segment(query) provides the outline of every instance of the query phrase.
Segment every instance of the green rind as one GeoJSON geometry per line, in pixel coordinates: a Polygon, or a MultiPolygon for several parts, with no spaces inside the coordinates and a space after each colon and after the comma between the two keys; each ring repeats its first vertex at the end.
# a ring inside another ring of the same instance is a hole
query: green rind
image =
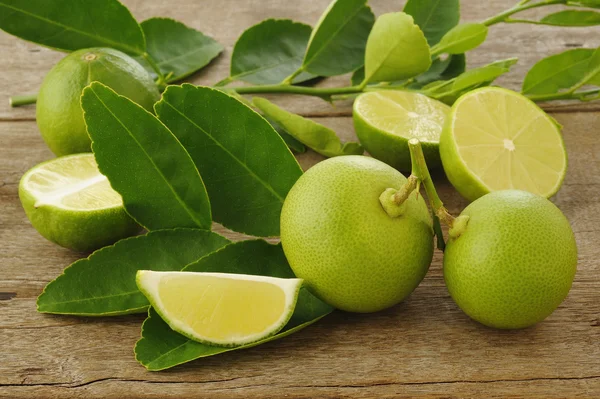
{"type": "Polygon", "coordinates": [[[282,329],[284,328],[291,318],[298,300],[299,291],[302,285],[302,281],[301,278],[296,287],[293,300],[290,305],[286,310],[287,314],[285,319],[273,329],[264,335],[252,341],[239,344],[224,344],[211,341],[202,337],[196,336],[178,328],[177,324],[172,322],[166,315],[163,308],[158,303],[154,295],[145,289],[139,278],[140,275],[139,270],[136,276],[136,283],[139,289],[146,297],[150,303],[151,306],[162,319],[164,321],[168,324],[171,329],[189,339],[206,345],[219,347],[232,348],[244,346],[252,344],[256,342],[262,341],[278,333],[282,329]]]}
{"type": "MultiPolygon", "coordinates": [[[[69,210],[52,205],[43,205],[35,208],[36,199],[24,186],[25,179],[38,168],[46,164],[56,162],[56,158],[37,165],[24,174],[20,181],[18,192],[24,210],[33,227],[45,238],[54,243],[66,248],[80,252],[88,252],[112,244],[121,239],[135,234],[141,231],[141,227],[126,213],[123,205],[97,210],[69,210]]],[[[81,153],[60,158],[81,157],[81,153]]],[[[87,154],[92,158],[92,154],[87,154]]]]}
{"type": "MultiPolygon", "coordinates": [[[[448,117],[440,138],[440,144],[439,148],[442,164],[447,177],[450,182],[463,197],[472,202],[486,194],[490,193],[492,190],[484,184],[479,177],[472,173],[458,152],[458,148],[453,136],[453,125],[457,110],[461,103],[467,96],[476,94],[483,91],[501,91],[509,93],[516,96],[523,97],[519,94],[499,87],[490,88],[486,87],[472,91],[455,102],[448,117]]],[[[543,195],[548,199],[557,193],[563,183],[568,165],[568,158],[565,151],[565,167],[564,172],[552,191],[543,195]]],[[[530,101],[535,107],[549,119],[556,128],[564,150],[564,140],[556,123],[536,104],[532,101],[530,101]]]]}

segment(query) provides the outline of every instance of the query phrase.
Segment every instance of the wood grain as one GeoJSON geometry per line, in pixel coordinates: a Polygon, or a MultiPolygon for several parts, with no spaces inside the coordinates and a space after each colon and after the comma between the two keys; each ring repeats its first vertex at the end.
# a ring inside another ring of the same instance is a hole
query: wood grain
{"type": "MultiPolygon", "coordinates": [[[[157,373],[146,372],[133,358],[132,347],[139,336],[142,316],[107,318],[81,318],[45,315],[35,312],[35,299],[47,282],[56,277],[66,265],[82,256],[47,242],[32,228],[20,206],[16,187],[23,172],[38,163],[53,157],[36,131],[32,107],[14,110],[5,107],[7,94],[36,89],[46,69],[61,55],[0,34],[0,52],[12,55],[0,59],[2,91],[0,103],[0,204],[0,398],[278,398],[365,398],[369,397],[422,398],[600,398],[600,216],[598,209],[600,190],[600,146],[597,135],[599,112],[563,112],[552,114],[563,125],[570,166],[563,188],[553,200],[571,221],[579,248],[578,272],[570,296],[550,318],[535,327],[520,331],[495,331],[471,321],[454,305],[443,283],[440,252],[436,252],[429,274],[407,301],[391,309],[372,315],[358,315],[336,312],[315,325],[285,339],[245,351],[233,352],[157,373]]],[[[328,0],[302,2],[210,0],[199,3],[188,0],[166,2],[125,1],[139,18],[160,15],[175,17],[214,36],[230,50],[236,36],[247,26],[269,16],[314,22],[328,0]]],[[[493,40],[471,60],[482,63],[490,57],[515,52],[528,62],[569,45],[597,45],[591,30],[570,30],[548,36],[546,28],[494,27],[493,40]]],[[[280,104],[306,113],[343,114],[348,110],[298,98],[278,97],[280,104]]],[[[466,20],[475,20],[511,5],[509,1],[479,2],[472,0],[462,2],[466,20]]],[[[435,178],[440,194],[452,213],[457,214],[466,204],[438,172],[435,178]]],[[[318,117],[319,121],[336,130],[344,140],[355,139],[350,117],[318,117]]],[[[214,82],[225,74],[228,57],[222,57],[211,70],[193,77],[198,82],[214,82]]],[[[311,152],[298,157],[305,170],[323,158],[311,152]]],[[[373,3],[377,13],[396,9],[397,2],[380,0],[373,3]]],[[[216,230],[235,240],[245,238],[216,225],[216,230]]],[[[506,83],[515,85],[526,68],[522,67],[506,83]]]]}

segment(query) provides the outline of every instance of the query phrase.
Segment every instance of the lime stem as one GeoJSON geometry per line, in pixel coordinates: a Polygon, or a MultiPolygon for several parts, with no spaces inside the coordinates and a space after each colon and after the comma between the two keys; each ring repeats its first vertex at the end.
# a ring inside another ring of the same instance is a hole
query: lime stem
{"type": "Polygon", "coordinates": [[[411,175],[400,189],[392,196],[392,200],[396,205],[400,205],[404,203],[408,198],[413,191],[417,188],[418,183],[418,179],[415,175],[411,175]]]}
{"type": "Polygon", "coordinates": [[[282,81],[282,85],[290,85],[292,84],[294,79],[304,71],[303,67],[301,67],[297,69],[297,70],[287,77],[282,81]]]}
{"type": "Polygon", "coordinates": [[[14,96],[9,98],[9,103],[11,107],[17,107],[25,105],[32,104],[36,103],[37,99],[37,93],[35,94],[24,95],[20,95],[14,96]]]}
{"type": "Polygon", "coordinates": [[[566,4],[568,0],[544,0],[544,1],[533,3],[522,1],[515,6],[483,21],[482,24],[487,26],[491,26],[500,23],[505,22],[511,16],[515,14],[526,10],[550,5],[559,4],[566,4]]]}
{"type": "Polygon", "coordinates": [[[156,84],[160,87],[158,88],[163,88],[167,84],[165,76],[158,65],[154,60],[148,53],[143,53],[142,57],[150,66],[156,74],[158,78],[156,84]]]}
{"type": "Polygon", "coordinates": [[[452,227],[455,218],[447,211],[438,195],[432,180],[425,160],[420,141],[415,138],[408,140],[408,144],[411,156],[412,168],[411,176],[415,176],[424,186],[431,206],[435,214],[439,219],[450,227],[452,227]]]}

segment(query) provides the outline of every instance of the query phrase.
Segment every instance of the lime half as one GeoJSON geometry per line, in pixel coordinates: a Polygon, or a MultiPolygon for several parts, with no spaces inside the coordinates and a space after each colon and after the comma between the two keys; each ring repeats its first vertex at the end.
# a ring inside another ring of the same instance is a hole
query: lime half
{"type": "Polygon", "coordinates": [[[111,188],[107,178],[100,173],[92,153],[61,157],[40,164],[25,173],[20,182],[19,195],[26,213],[33,226],[47,239],[60,245],[78,251],[90,251],[111,244],[120,239],[137,233],[141,228],[125,213],[121,196],[111,188]]]}
{"type": "Polygon", "coordinates": [[[254,342],[275,334],[287,324],[294,310],[302,280],[238,274],[185,272],[158,272],[139,270],[136,279],[139,288],[148,299],[157,312],[173,330],[193,340],[219,346],[236,346],[254,342]]]}
{"type": "Polygon", "coordinates": [[[374,157],[401,171],[410,171],[411,165],[408,139],[417,138],[421,141],[425,157],[429,167],[434,168],[440,164],[439,148],[439,139],[450,107],[438,101],[417,93],[387,90],[370,92],[361,95],[354,101],[353,116],[356,133],[363,147],[374,157]]]}
{"type": "Polygon", "coordinates": [[[465,198],[472,201],[490,192],[507,189],[517,189],[527,191],[548,198],[558,191],[564,179],[567,167],[567,157],[560,129],[556,122],[530,100],[519,94],[502,88],[483,88],[471,92],[459,98],[453,106],[440,140],[440,152],[444,169],[451,183],[465,198]]]}

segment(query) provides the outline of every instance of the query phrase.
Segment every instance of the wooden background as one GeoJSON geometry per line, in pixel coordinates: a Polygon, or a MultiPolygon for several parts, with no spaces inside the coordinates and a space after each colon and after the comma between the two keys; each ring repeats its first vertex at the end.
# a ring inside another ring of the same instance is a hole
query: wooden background
{"type": "MultiPolygon", "coordinates": [[[[144,398],[200,397],[219,398],[276,397],[398,397],[447,398],[480,397],[600,398],[600,213],[598,209],[600,190],[600,104],[556,104],[545,106],[563,126],[571,164],[563,188],[553,200],[571,221],[579,247],[578,272],[570,296],[551,317],[537,326],[521,331],[495,331],[469,320],[454,304],[445,289],[441,271],[441,254],[437,251],[429,274],[408,300],[392,309],[371,315],[356,315],[337,312],[313,326],[284,340],[187,364],[165,372],[151,373],[135,362],[132,349],[139,336],[142,316],[90,319],[36,314],[34,301],[46,283],[57,276],[68,264],[82,256],[46,242],[30,225],[20,205],[17,192],[19,178],[29,168],[54,156],[45,146],[36,127],[34,106],[11,109],[8,105],[8,96],[36,91],[47,71],[64,55],[0,33],[0,289],[0,398],[144,398]]],[[[154,16],[171,16],[218,39],[227,49],[210,67],[191,78],[197,84],[212,84],[226,76],[233,43],[244,29],[268,17],[291,18],[313,25],[330,0],[281,1],[277,0],[170,0],[124,0],[139,20],[154,16]]],[[[562,29],[537,26],[509,25],[492,27],[487,43],[468,55],[470,67],[517,55],[521,62],[500,83],[517,89],[528,67],[545,55],[578,47],[598,47],[599,28],[562,29]]],[[[348,104],[339,104],[334,108],[316,98],[276,97],[279,104],[332,127],[346,140],[354,137],[348,104]]],[[[513,0],[484,1],[463,0],[463,21],[477,21],[513,5],[513,0]]],[[[444,180],[437,180],[441,193],[451,212],[457,214],[466,204],[444,180]]],[[[402,1],[372,0],[372,6],[377,14],[401,9],[402,1]]],[[[322,159],[312,152],[299,157],[304,169],[322,159]]],[[[346,85],[348,76],[327,80],[323,85],[346,85]]]]}

